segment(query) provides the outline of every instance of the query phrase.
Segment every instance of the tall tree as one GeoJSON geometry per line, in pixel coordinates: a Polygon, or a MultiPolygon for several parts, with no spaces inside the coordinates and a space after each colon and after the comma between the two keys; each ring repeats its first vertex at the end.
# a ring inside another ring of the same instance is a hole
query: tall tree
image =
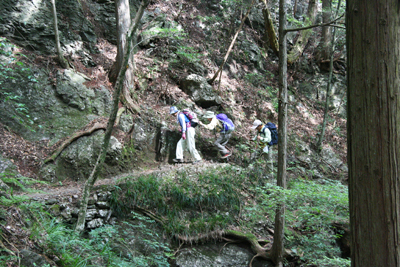
{"type": "Polygon", "coordinates": [[[125,53],[123,57],[123,64],[118,75],[117,81],[114,88],[113,101],[113,105],[111,113],[108,122],[107,128],[105,133],[102,147],[97,160],[93,169],[88,179],[86,180],[84,190],[83,188],[82,198],[80,202],[80,206],[77,223],[75,227],[75,232],[82,232],[85,226],[86,214],[87,208],[90,192],[93,186],[97,179],[100,167],[104,162],[106,155],[115,121],[116,121],[118,110],[119,97],[123,87],[126,75],[126,73],[129,68],[128,63],[131,57],[131,53],[133,49],[133,44],[132,40],[134,40],[135,34],[145,9],[149,5],[150,0],[142,0],[141,4],[132,25],[131,26],[128,33],[128,37],[126,40],[126,48],[125,53]]]}
{"type": "MultiPolygon", "coordinates": [[[[110,71],[110,81],[114,82],[123,64],[123,58],[125,54],[128,45],[126,41],[127,39],[128,31],[131,25],[130,8],[129,0],[115,0],[115,7],[117,30],[117,53],[116,60],[110,71]]],[[[134,102],[131,96],[131,92],[133,92],[134,88],[134,66],[133,53],[130,53],[130,57],[128,63],[129,69],[126,71],[124,85],[122,91],[122,100],[129,110],[136,112],[139,112],[139,108],[134,102]]]]}
{"type": "MultiPolygon", "coordinates": [[[[312,29],[307,29],[309,30],[304,30],[300,32],[296,41],[294,45],[290,51],[287,57],[288,61],[288,64],[292,64],[301,56],[312,33],[312,29]]],[[[314,23],[317,14],[318,6],[316,3],[316,0],[309,0],[309,3],[307,13],[306,22],[306,26],[311,25],[314,23]]]]}
{"type": "MultiPolygon", "coordinates": [[[[280,0],[279,3],[279,104],[278,127],[278,164],[277,185],[285,189],[286,189],[286,176],[287,154],[287,39],[286,24],[287,26],[286,0],[280,0]]],[[[271,255],[277,266],[283,266],[284,244],[285,211],[285,206],[284,204],[276,210],[275,222],[274,239],[273,245],[271,251],[271,255]]]]}
{"type": "MultiPolygon", "coordinates": [[[[321,150],[322,143],[324,139],[327,122],[328,118],[328,114],[330,105],[331,91],[332,84],[333,68],[333,64],[335,45],[335,41],[336,29],[333,27],[331,38],[332,38],[329,46],[330,48],[330,55],[329,74],[327,84],[326,95],[324,112],[324,116],[322,126],[321,132],[317,141],[317,142],[316,146],[318,150],[321,150]]],[[[335,16],[337,17],[340,8],[341,2],[341,0],[339,0],[335,16]]],[[[330,19],[329,17],[328,22],[330,19]]],[[[327,27],[322,27],[325,28],[327,27]]]]}
{"type": "Polygon", "coordinates": [[[263,3],[262,7],[262,11],[264,19],[264,22],[266,34],[265,36],[268,38],[269,44],[273,51],[274,51],[275,55],[279,56],[279,46],[277,37],[273,23],[273,21],[271,15],[268,8],[267,1],[265,0],[260,0],[261,3],[263,3]]]}
{"type": "MultiPolygon", "coordinates": [[[[317,49],[317,53],[316,56],[318,61],[324,61],[329,59],[330,55],[330,51],[332,36],[331,38],[332,32],[332,27],[328,26],[324,26],[321,30],[321,39],[317,49]]],[[[332,16],[332,0],[322,0],[322,15],[323,23],[326,23],[330,21],[332,16]]]]}
{"type": "Polygon", "coordinates": [[[127,44],[126,40],[127,38],[128,32],[131,22],[130,11],[130,7],[129,0],[115,0],[116,26],[117,24],[117,54],[115,64],[115,68],[118,74],[123,62],[123,58],[126,51],[127,44]]]}
{"type": "Polygon", "coordinates": [[[346,13],[347,29],[348,87],[348,153],[351,238],[351,259],[353,267],[372,266],[400,266],[400,204],[400,155],[400,74],[399,70],[400,62],[400,2],[396,0],[348,0],[346,13]]]}
{"type": "Polygon", "coordinates": [[[53,23],[54,30],[55,34],[55,38],[56,48],[58,59],[61,66],[61,67],[65,69],[69,67],[68,62],[65,58],[62,51],[59,38],[58,24],[56,8],[55,0],[51,0],[52,7],[53,23]]]}

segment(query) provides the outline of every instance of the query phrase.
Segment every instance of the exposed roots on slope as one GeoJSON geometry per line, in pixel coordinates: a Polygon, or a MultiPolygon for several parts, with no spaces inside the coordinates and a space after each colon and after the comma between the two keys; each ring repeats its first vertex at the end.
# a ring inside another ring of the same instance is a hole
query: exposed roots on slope
{"type": "MultiPolygon", "coordinates": [[[[225,241],[229,243],[235,243],[246,242],[250,244],[252,250],[255,254],[249,264],[250,267],[252,266],[252,263],[255,258],[259,257],[266,260],[274,261],[271,251],[270,240],[258,240],[254,234],[248,233],[244,233],[239,231],[231,230],[217,230],[206,233],[198,234],[194,236],[175,235],[174,237],[182,244],[189,244],[191,245],[201,243],[205,243],[211,241],[225,241]],[[262,246],[261,243],[265,243],[267,245],[262,246]]],[[[151,218],[159,223],[164,226],[166,222],[163,218],[147,210],[137,206],[135,206],[135,210],[151,218]]],[[[293,257],[293,253],[290,250],[284,249],[284,253],[283,257],[288,258],[293,257]]],[[[270,239],[273,239],[272,235],[270,239]]]]}

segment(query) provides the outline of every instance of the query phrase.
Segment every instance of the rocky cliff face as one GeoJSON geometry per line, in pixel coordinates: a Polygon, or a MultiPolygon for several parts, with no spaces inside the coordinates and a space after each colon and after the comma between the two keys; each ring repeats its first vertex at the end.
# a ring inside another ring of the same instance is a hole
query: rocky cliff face
{"type": "MultiPolygon", "coordinates": [[[[225,25],[226,21],[212,23],[220,15],[226,15],[234,10],[218,1],[207,3],[201,2],[175,6],[172,2],[155,2],[146,10],[142,22],[144,29],[138,37],[139,47],[136,56],[135,88],[130,92],[141,108],[140,114],[124,113],[119,121],[103,174],[112,175],[132,167],[144,164],[155,165],[170,161],[174,156],[174,146],[180,135],[175,132],[175,122],[168,114],[168,106],[173,105],[192,108],[200,115],[207,109],[226,112],[235,121],[237,133],[234,145],[246,142],[249,124],[255,118],[277,122],[277,91],[276,70],[277,62],[273,55],[268,56],[257,40],[263,33],[263,20],[261,11],[255,6],[244,30],[240,33],[234,50],[228,61],[221,77],[221,85],[212,87],[207,82],[222,61],[225,51],[217,48],[228,44],[237,25],[231,22],[225,25]],[[172,32],[177,31],[181,37],[160,34],[160,29],[172,32]]],[[[57,1],[60,36],[63,51],[73,68],[66,70],[59,69],[55,57],[54,32],[49,3],[42,1],[19,1],[5,0],[0,3],[0,33],[3,52],[0,56],[2,79],[2,97],[9,100],[0,102],[0,114],[2,123],[31,142],[46,144],[46,151],[42,151],[41,160],[48,158],[56,147],[76,132],[86,129],[95,122],[104,121],[109,115],[112,96],[112,86],[106,78],[116,54],[116,46],[114,3],[110,1],[57,1]]],[[[103,130],[99,130],[75,140],[53,160],[34,171],[49,182],[69,178],[77,180],[85,179],[90,171],[102,141],[103,130]]],[[[309,142],[315,133],[315,125],[319,125],[320,114],[311,114],[308,103],[293,93],[289,111],[296,122],[291,130],[297,136],[305,133],[309,142]]],[[[290,84],[293,92],[301,92],[307,101],[324,98],[326,77],[311,67],[313,76],[303,75],[290,84]]],[[[336,74],[334,101],[338,113],[343,115],[344,77],[336,74]]],[[[209,133],[199,133],[199,149],[205,158],[212,159],[215,155],[208,140],[209,133]]],[[[132,18],[140,1],[131,1],[132,18]]],[[[305,59],[299,65],[300,69],[309,70],[310,66],[305,59]]],[[[248,151],[236,158],[236,162],[245,162],[248,151]]],[[[296,150],[296,143],[305,141],[297,137],[290,145],[296,150]]],[[[337,152],[342,151],[346,145],[342,142],[339,147],[332,148],[337,152]]],[[[333,128],[330,133],[330,139],[334,138],[333,128]]],[[[297,157],[293,155],[295,165],[297,157]]]]}

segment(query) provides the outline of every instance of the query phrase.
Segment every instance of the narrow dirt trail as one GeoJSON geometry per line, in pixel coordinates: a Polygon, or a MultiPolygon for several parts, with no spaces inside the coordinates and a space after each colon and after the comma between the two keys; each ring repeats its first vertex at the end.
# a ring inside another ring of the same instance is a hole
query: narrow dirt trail
{"type": "MultiPolygon", "coordinates": [[[[77,181],[67,180],[69,181],[64,181],[59,184],[38,184],[31,187],[38,192],[14,192],[14,195],[20,196],[24,196],[34,200],[46,200],[56,198],[68,198],[79,199],[85,184],[85,181],[77,181]]],[[[196,169],[196,170],[220,165],[225,163],[213,163],[205,161],[198,165],[193,165],[189,163],[183,164],[177,164],[173,165],[167,164],[158,166],[157,168],[144,170],[134,170],[131,172],[120,174],[110,178],[98,179],[94,185],[94,189],[99,186],[106,185],[115,185],[119,183],[123,178],[130,177],[135,177],[152,174],[152,173],[169,172],[177,170],[192,169],[196,169]]]]}

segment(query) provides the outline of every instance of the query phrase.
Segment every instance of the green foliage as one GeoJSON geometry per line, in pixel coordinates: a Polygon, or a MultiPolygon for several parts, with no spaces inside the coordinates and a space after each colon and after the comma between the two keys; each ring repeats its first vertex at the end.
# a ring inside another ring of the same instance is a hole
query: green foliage
{"type": "Polygon", "coordinates": [[[119,160],[119,164],[124,167],[128,168],[130,167],[137,162],[137,157],[136,150],[134,146],[134,142],[132,138],[130,141],[130,142],[123,146],[122,150],[121,157],[119,160]]]}
{"type": "MultiPolygon", "coordinates": [[[[135,224],[129,222],[125,222],[120,228],[127,236],[131,236],[131,230],[134,230],[139,233],[140,231],[141,235],[137,238],[143,238],[144,235],[145,237],[143,240],[146,247],[146,251],[142,252],[141,256],[131,257],[135,267],[136,266],[169,266],[168,259],[174,257],[172,252],[170,248],[163,243],[156,240],[160,239],[158,235],[152,230],[151,225],[155,224],[155,221],[148,218],[137,213],[132,212],[135,224]]],[[[131,248],[135,251],[135,246],[131,248]]],[[[131,244],[126,244],[127,246],[131,246],[131,244]]]]}
{"type": "MultiPolygon", "coordinates": [[[[13,196],[13,194],[10,199],[5,198],[4,196],[0,197],[0,205],[6,206],[10,206],[22,203],[30,199],[29,198],[28,196],[13,196]]],[[[12,194],[12,192],[10,193],[12,194]]]]}
{"type": "Polygon", "coordinates": [[[183,29],[177,27],[169,28],[165,28],[155,27],[150,29],[143,32],[142,35],[146,37],[140,42],[142,42],[155,37],[160,38],[167,38],[176,40],[180,40],[186,37],[187,35],[184,31],[183,29]]]}
{"type": "Polygon", "coordinates": [[[338,237],[331,225],[334,222],[348,222],[349,216],[347,187],[335,182],[325,180],[320,183],[300,179],[296,179],[289,182],[288,189],[285,190],[280,187],[270,184],[256,188],[256,193],[258,200],[259,206],[250,208],[246,215],[252,220],[256,221],[267,214],[269,218],[274,218],[276,209],[282,205],[286,205],[286,226],[293,230],[285,232],[286,246],[301,255],[301,260],[307,262],[315,264],[318,259],[318,266],[334,266],[332,265],[322,265],[323,261],[330,262],[326,259],[330,259],[333,262],[339,260],[340,250],[335,244],[338,237]]]}
{"type": "Polygon", "coordinates": [[[186,46],[178,46],[176,52],[177,56],[178,54],[179,59],[185,63],[195,63],[199,62],[202,56],[202,54],[197,52],[195,48],[186,46]]]}
{"type": "Polygon", "coordinates": [[[143,176],[136,178],[131,178],[127,183],[123,190],[114,193],[111,202],[114,210],[121,214],[126,214],[135,207],[139,207],[151,210],[157,210],[157,215],[163,217],[162,221],[167,232],[171,234],[185,234],[190,235],[207,232],[223,228],[230,224],[234,223],[235,219],[239,212],[240,203],[239,190],[238,184],[242,183],[240,176],[232,176],[232,172],[237,172],[232,168],[223,168],[220,170],[201,174],[197,174],[195,179],[191,179],[192,175],[188,175],[180,173],[173,177],[164,177],[161,179],[153,175],[143,176]]]}
{"type": "Polygon", "coordinates": [[[28,187],[29,185],[38,184],[46,184],[46,182],[42,181],[41,181],[27,177],[16,175],[15,173],[9,172],[2,172],[4,173],[0,173],[0,179],[5,183],[13,188],[17,190],[21,190],[27,192],[36,192],[36,190],[34,190],[28,187]]]}
{"type": "Polygon", "coordinates": [[[288,28],[295,28],[304,27],[305,25],[305,23],[301,20],[296,19],[293,15],[292,13],[288,13],[287,20],[289,25],[293,25],[288,28]]]}
{"type": "Polygon", "coordinates": [[[331,258],[325,256],[324,255],[322,259],[318,259],[314,262],[316,266],[331,267],[335,267],[339,266],[344,267],[349,267],[351,266],[351,262],[349,259],[345,259],[337,257],[331,258]]]}
{"type": "Polygon", "coordinates": [[[245,81],[246,81],[251,84],[255,86],[259,86],[265,83],[266,79],[262,74],[255,72],[251,72],[253,73],[246,73],[244,77],[245,81]]]}
{"type": "Polygon", "coordinates": [[[155,222],[137,214],[134,214],[135,224],[127,222],[121,225],[111,226],[109,225],[90,231],[88,239],[79,235],[66,225],[61,223],[39,208],[31,214],[36,217],[31,238],[44,245],[46,255],[57,255],[61,262],[57,263],[61,266],[113,266],[118,267],[127,266],[156,266],[160,267],[169,266],[168,257],[172,255],[171,251],[166,245],[155,240],[157,235],[152,232],[148,225],[155,222]],[[141,233],[141,237],[146,236],[140,241],[145,243],[148,250],[144,252],[137,252],[136,248],[131,246],[126,239],[136,239],[132,230],[141,233]],[[129,253],[123,253],[120,251],[129,251],[129,253]]]}
{"type": "Polygon", "coordinates": [[[244,8],[248,8],[249,3],[248,1],[238,0],[221,0],[220,3],[224,9],[235,9],[244,8]]]}

